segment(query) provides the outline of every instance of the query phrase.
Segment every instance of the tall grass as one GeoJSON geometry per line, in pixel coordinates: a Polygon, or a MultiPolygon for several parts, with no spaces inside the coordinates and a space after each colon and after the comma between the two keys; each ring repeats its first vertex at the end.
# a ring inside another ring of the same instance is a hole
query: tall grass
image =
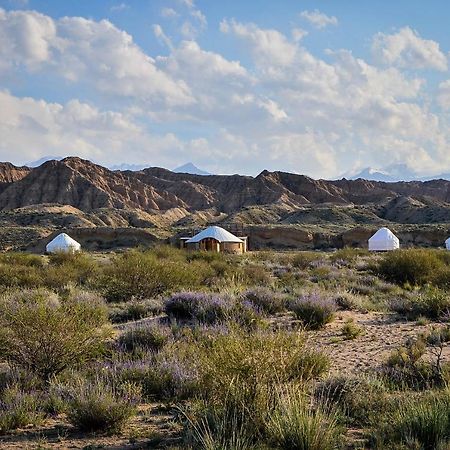
{"type": "Polygon", "coordinates": [[[376,440],[378,448],[384,448],[385,444],[395,443],[400,444],[415,441],[425,450],[434,450],[438,448],[444,448],[444,444],[449,444],[450,434],[450,395],[448,389],[443,392],[424,396],[417,398],[405,398],[401,403],[397,411],[389,416],[387,423],[377,435],[376,440]]]}
{"type": "Polygon", "coordinates": [[[315,403],[299,388],[290,386],[276,389],[276,407],[269,413],[266,423],[265,431],[270,442],[281,448],[289,450],[330,450],[336,448],[340,439],[341,430],[339,424],[339,414],[335,408],[321,401],[315,403]]]}

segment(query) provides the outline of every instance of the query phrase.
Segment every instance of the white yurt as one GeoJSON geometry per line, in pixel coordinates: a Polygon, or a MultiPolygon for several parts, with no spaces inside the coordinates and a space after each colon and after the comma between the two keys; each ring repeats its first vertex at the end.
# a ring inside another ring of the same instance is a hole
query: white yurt
{"type": "Polygon", "coordinates": [[[48,243],[45,250],[49,253],[67,252],[75,252],[81,250],[81,245],[65,233],[61,233],[48,243]]]}
{"type": "Polygon", "coordinates": [[[197,250],[203,250],[219,252],[244,253],[247,251],[247,238],[245,237],[239,238],[228,231],[218,226],[210,226],[192,237],[186,240],[185,244],[188,249],[197,250]]]}
{"type": "Polygon", "coordinates": [[[449,250],[450,250],[450,237],[445,241],[446,249],[449,250]]]}
{"type": "Polygon", "coordinates": [[[399,249],[400,245],[399,240],[392,232],[392,231],[385,227],[381,227],[368,241],[369,251],[389,251],[399,249]]]}

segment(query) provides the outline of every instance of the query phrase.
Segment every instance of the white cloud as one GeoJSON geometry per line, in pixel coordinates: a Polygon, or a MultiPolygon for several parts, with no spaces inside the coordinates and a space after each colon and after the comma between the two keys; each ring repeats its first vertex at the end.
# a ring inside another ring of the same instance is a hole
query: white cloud
{"type": "Polygon", "coordinates": [[[295,28],[291,30],[292,38],[295,41],[293,42],[298,42],[302,40],[304,37],[308,35],[308,32],[300,28],[295,28]]]}
{"type": "Polygon", "coordinates": [[[300,17],[308,21],[312,25],[316,28],[320,29],[324,28],[329,25],[337,25],[338,21],[336,17],[327,15],[316,9],[312,11],[303,11],[300,13],[300,17]]]}
{"type": "Polygon", "coordinates": [[[220,30],[224,33],[228,33],[233,34],[248,43],[256,58],[262,61],[271,60],[273,64],[284,66],[291,64],[296,53],[296,45],[292,43],[281,33],[276,30],[270,29],[262,29],[251,23],[245,24],[234,21],[223,20],[220,24],[220,30]]]}
{"type": "Polygon", "coordinates": [[[445,80],[439,84],[438,89],[437,99],[438,103],[441,107],[442,108],[448,110],[450,109],[450,80],[445,80]]]}
{"type": "Polygon", "coordinates": [[[51,44],[56,38],[56,26],[53,20],[49,17],[36,12],[24,11],[15,11],[7,12],[0,8],[0,69],[5,70],[13,66],[22,64],[26,66],[30,69],[35,69],[42,63],[49,60],[51,56],[52,48],[51,44]]]}
{"type": "Polygon", "coordinates": [[[5,91],[0,91],[0,132],[2,136],[0,143],[0,153],[3,159],[21,163],[50,154],[75,155],[107,164],[125,161],[123,155],[127,155],[126,161],[130,163],[150,163],[154,161],[171,166],[173,159],[165,157],[170,149],[173,153],[172,158],[178,156],[176,152],[183,152],[183,143],[172,134],[157,136],[150,134],[144,128],[122,113],[111,111],[101,111],[90,105],[73,99],[65,104],[51,103],[30,98],[18,98],[5,91]]]}
{"type": "Polygon", "coordinates": [[[433,69],[443,71],[447,71],[447,58],[441,50],[439,44],[434,41],[421,38],[417,32],[408,27],[404,27],[396,33],[392,34],[378,33],[374,36],[372,46],[372,52],[376,60],[384,64],[395,65],[402,68],[411,69],[433,69]]]}
{"type": "MultiPolygon", "coordinates": [[[[190,159],[212,170],[217,171],[215,160],[220,161],[220,171],[254,173],[265,168],[307,173],[313,176],[332,177],[344,172],[356,161],[364,161],[366,166],[382,167],[389,163],[404,161],[417,170],[437,171],[438,165],[450,167],[450,133],[445,119],[429,109],[425,80],[399,67],[381,67],[370,64],[347,50],[328,51],[326,60],[310,52],[303,43],[304,31],[295,27],[288,36],[275,29],[263,29],[252,23],[241,23],[233,19],[221,21],[220,28],[223,33],[236,39],[250,57],[240,61],[204,47],[191,38],[177,42],[177,36],[169,38],[160,24],[154,24],[154,37],[166,46],[165,56],[150,56],[134,42],[132,36],[106,20],[100,21],[71,17],[54,20],[44,15],[31,11],[7,12],[0,10],[0,71],[19,76],[24,72],[33,80],[34,73],[51,76],[55,81],[55,90],[67,84],[88,96],[93,92],[98,105],[77,100],[61,103],[15,97],[5,91],[0,91],[0,151],[3,158],[22,158],[22,162],[47,154],[72,153],[107,163],[134,162],[146,161],[171,168],[190,159]],[[167,130],[161,135],[150,134],[149,127],[167,130]],[[176,135],[178,131],[189,138],[184,139],[176,135]]],[[[197,8],[190,2],[176,24],[191,23],[196,25],[189,34],[197,34],[201,19],[190,14],[197,8]]],[[[443,108],[450,108],[450,80],[439,85],[437,101],[443,108]]]]}
{"type": "Polygon", "coordinates": [[[134,42],[132,36],[116,27],[106,19],[99,22],[79,17],[64,17],[56,21],[47,16],[33,12],[6,12],[0,9],[0,61],[6,61],[0,69],[6,70],[14,65],[18,66],[23,65],[33,69],[46,69],[52,73],[56,72],[71,82],[79,82],[91,84],[98,90],[113,96],[138,98],[142,101],[157,102],[170,105],[185,104],[193,101],[186,85],[181,81],[172,79],[156,67],[153,59],[143,52],[134,42]]]}
{"type": "Polygon", "coordinates": [[[155,37],[159,40],[161,44],[169,48],[169,49],[173,49],[173,45],[170,39],[164,32],[162,28],[159,24],[153,24],[153,29],[155,37]]]}
{"type": "Polygon", "coordinates": [[[125,3],[122,2],[122,3],[114,5],[110,8],[110,11],[113,12],[120,12],[125,10],[129,8],[129,5],[125,3]]]}
{"type": "Polygon", "coordinates": [[[161,16],[165,18],[173,18],[178,16],[179,14],[172,8],[166,7],[161,10],[161,16]]]}

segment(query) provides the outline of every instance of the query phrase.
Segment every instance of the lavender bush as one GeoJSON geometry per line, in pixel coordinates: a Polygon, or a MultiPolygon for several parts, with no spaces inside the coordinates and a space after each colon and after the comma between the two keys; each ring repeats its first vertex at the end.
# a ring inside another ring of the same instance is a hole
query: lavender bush
{"type": "Polygon", "coordinates": [[[215,294],[209,294],[198,292],[182,292],[175,294],[166,301],[165,306],[165,312],[171,317],[180,320],[194,320],[203,323],[213,324],[224,320],[231,315],[234,303],[231,298],[215,294]]]}
{"type": "Polygon", "coordinates": [[[334,300],[318,292],[314,292],[309,294],[305,294],[292,301],[289,308],[293,311],[297,318],[301,320],[308,329],[319,329],[333,320],[337,307],[337,306],[334,300]]]}
{"type": "Polygon", "coordinates": [[[247,291],[243,293],[243,298],[250,302],[253,306],[257,308],[261,311],[268,314],[275,314],[284,311],[286,306],[286,300],[284,296],[279,293],[263,287],[259,287],[247,291]]]}
{"type": "Polygon", "coordinates": [[[156,323],[144,326],[142,325],[133,327],[120,336],[117,344],[127,351],[134,351],[138,349],[147,349],[155,352],[161,350],[167,342],[171,339],[172,335],[170,328],[156,323]]]}

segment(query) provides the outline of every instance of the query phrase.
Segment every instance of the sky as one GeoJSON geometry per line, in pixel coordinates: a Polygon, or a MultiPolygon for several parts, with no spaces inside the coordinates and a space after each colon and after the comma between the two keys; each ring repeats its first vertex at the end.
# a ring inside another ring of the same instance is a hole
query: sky
{"type": "Polygon", "coordinates": [[[98,0],[82,1],[38,0],[0,0],[0,160],[23,164],[48,156],[78,156],[108,166],[124,164],[173,168],[190,161],[211,173],[256,175],[264,169],[301,173],[317,178],[337,178],[368,167],[381,168],[402,162],[419,177],[450,172],[450,36],[448,32],[450,1],[378,0],[363,2],[359,0],[226,0],[98,0]]]}

